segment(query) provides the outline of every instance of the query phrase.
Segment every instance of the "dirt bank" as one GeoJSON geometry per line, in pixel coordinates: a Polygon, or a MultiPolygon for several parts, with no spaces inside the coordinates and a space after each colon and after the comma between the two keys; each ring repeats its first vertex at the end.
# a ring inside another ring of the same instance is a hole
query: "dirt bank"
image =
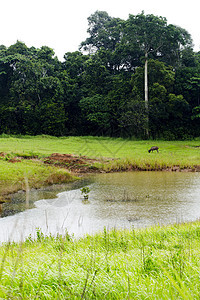
{"type": "Polygon", "coordinates": [[[110,162],[114,160],[112,159],[109,160],[91,159],[85,156],[76,156],[71,154],[67,154],[53,153],[53,154],[49,156],[44,159],[44,163],[47,164],[54,165],[59,167],[63,167],[75,173],[80,173],[103,172],[109,172],[132,171],[158,171],[181,172],[200,172],[200,165],[195,166],[191,167],[186,167],[182,168],[178,165],[176,165],[172,167],[160,167],[154,168],[150,165],[146,165],[145,167],[142,167],[130,165],[122,166],[115,169],[114,167],[106,171],[104,171],[101,167],[97,167],[93,165],[96,163],[102,163],[105,165],[110,162]]]}
{"type": "Polygon", "coordinates": [[[142,167],[134,165],[123,165],[116,167],[118,168],[112,167],[108,170],[104,171],[102,167],[115,159],[92,159],[85,156],[78,156],[71,154],[66,154],[54,153],[44,158],[40,158],[36,156],[15,156],[9,157],[9,155],[5,153],[1,152],[0,157],[6,158],[7,161],[11,163],[19,163],[23,160],[27,159],[32,160],[38,160],[48,165],[53,165],[62,168],[64,168],[76,174],[86,173],[103,172],[109,172],[132,171],[158,171],[181,172],[200,172],[200,165],[189,167],[181,167],[178,165],[167,167],[160,167],[159,165],[155,168],[147,164],[146,166],[142,167]],[[96,163],[100,166],[95,166],[96,163]],[[100,164],[103,164],[101,169],[100,164]]]}
{"type": "Polygon", "coordinates": [[[83,173],[100,172],[133,171],[158,171],[181,172],[200,172],[200,166],[187,167],[183,168],[177,165],[177,166],[161,168],[162,167],[153,168],[149,165],[144,166],[146,167],[140,168],[141,167],[131,165],[127,166],[123,166],[123,164],[120,168],[114,169],[116,168],[112,168],[108,171],[104,171],[99,167],[95,167],[94,164],[102,162],[101,163],[105,164],[111,161],[111,159],[109,160],[92,159],[88,158],[85,156],[77,156],[70,154],[66,154],[54,153],[48,157],[44,158],[44,163],[47,164],[54,165],[59,167],[63,167],[75,173],[83,173]]]}
{"type": "Polygon", "coordinates": [[[47,164],[54,165],[59,167],[63,167],[75,173],[83,173],[98,172],[101,170],[93,165],[96,163],[101,161],[97,159],[92,159],[88,158],[85,156],[78,156],[70,154],[66,154],[54,153],[44,159],[44,163],[47,164]]]}

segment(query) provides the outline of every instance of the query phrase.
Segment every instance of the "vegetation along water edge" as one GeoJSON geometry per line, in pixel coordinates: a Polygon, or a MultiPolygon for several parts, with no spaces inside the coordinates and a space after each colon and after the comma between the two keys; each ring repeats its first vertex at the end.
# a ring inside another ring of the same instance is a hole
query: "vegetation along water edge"
{"type": "Polygon", "coordinates": [[[35,136],[10,136],[0,135],[0,193],[1,197],[17,191],[21,189],[26,190],[28,181],[28,188],[38,188],[49,184],[58,183],[65,183],[76,179],[80,174],[90,172],[103,172],[135,170],[150,170],[187,171],[200,171],[200,139],[185,141],[166,141],[136,140],[118,138],[98,137],[69,137],[35,136]],[[159,151],[149,153],[148,150],[155,144],[159,147],[159,151]]]}

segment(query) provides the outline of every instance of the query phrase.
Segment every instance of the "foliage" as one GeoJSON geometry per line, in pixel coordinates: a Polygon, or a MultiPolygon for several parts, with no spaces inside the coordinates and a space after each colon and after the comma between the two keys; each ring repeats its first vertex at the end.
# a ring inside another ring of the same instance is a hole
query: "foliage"
{"type": "Polygon", "coordinates": [[[168,23],[165,18],[141,13],[137,15],[129,15],[127,20],[111,17],[104,11],[97,11],[88,17],[88,38],[81,43],[79,51],[65,53],[63,62],[59,61],[51,48],[44,46],[38,49],[34,47],[27,47],[24,43],[19,41],[8,47],[0,45],[0,133],[13,134],[25,134],[34,135],[43,134],[59,136],[72,135],[99,135],[121,137],[144,137],[145,128],[149,127],[149,138],[164,138],[166,130],[175,139],[181,139],[187,136],[199,137],[200,131],[198,114],[200,81],[200,64],[199,53],[195,53],[192,48],[192,41],[189,33],[182,28],[168,23]],[[144,103],[144,63],[148,61],[148,112],[145,108],[144,103]]]}
{"type": "Polygon", "coordinates": [[[83,195],[84,199],[84,200],[88,200],[90,191],[90,188],[88,187],[85,187],[81,188],[81,194],[83,195]]]}

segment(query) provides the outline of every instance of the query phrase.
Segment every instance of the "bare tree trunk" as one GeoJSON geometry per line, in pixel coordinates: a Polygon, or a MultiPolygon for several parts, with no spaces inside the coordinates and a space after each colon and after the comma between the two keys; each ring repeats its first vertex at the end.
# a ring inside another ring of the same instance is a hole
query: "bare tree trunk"
{"type": "Polygon", "coordinates": [[[145,106],[147,118],[146,133],[147,139],[149,136],[149,110],[148,99],[149,101],[148,96],[148,52],[146,52],[145,55],[145,72],[144,76],[145,81],[144,86],[145,84],[144,88],[145,92],[145,106]]]}

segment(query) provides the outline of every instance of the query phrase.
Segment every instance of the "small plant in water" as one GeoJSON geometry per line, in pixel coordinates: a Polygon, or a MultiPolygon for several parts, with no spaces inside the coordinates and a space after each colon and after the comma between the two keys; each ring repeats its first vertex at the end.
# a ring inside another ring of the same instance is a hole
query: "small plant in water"
{"type": "Polygon", "coordinates": [[[83,187],[81,190],[81,192],[84,198],[84,200],[88,200],[89,196],[90,188],[88,187],[83,187]]]}

